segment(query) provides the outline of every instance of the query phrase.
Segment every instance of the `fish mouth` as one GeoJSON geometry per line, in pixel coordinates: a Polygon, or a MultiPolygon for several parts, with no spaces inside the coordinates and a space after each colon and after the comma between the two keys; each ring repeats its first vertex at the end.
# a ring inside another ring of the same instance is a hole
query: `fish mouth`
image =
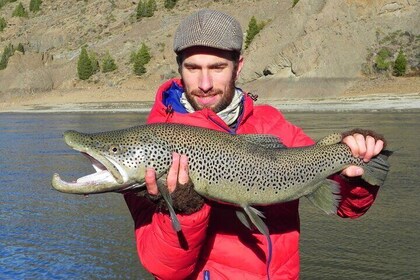
{"type": "Polygon", "coordinates": [[[84,134],[73,130],[69,130],[64,133],[63,138],[67,145],[86,156],[90,161],[96,172],[79,178],[75,181],[69,182],[62,180],[58,174],[54,174],[52,180],[52,186],[58,191],[67,193],[80,194],[101,193],[106,192],[117,191],[126,186],[127,175],[123,168],[118,165],[113,159],[94,151],[90,147],[91,145],[95,145],[88,134],[84,134]]]}
{"type": "Polygon", "coordinates": [[[80,152],[89,159],[95,171],[95,172],[79,178],[75,181],[70,181],[72,182],[62,180],[58,173],[54,174],[52,180],[52,186],[57,190],[64,193],[81,194],[101,193],[115,191],[119,191],[130,184],[124,184],[124,175],[122,170],[108,159],[103,156],[102,162],[86,152],[80,152]]]}
{"type": "Polygon", "coordinates": [[[100,151],[103,150],[108,150],[108,144],[95,140],[95,134],[83,134],[73,130],[64,131],[64,139],[67,145],[73,149],[81,153],[89,159],[96,172],[81,177],[74,181],[69,182],[62,179],[58,174],[54,174],[52,178],[52,184],[53,188],[60,192],[76,194],[87,194],[111,192],[124,192],[133,190],[138,191],[145,186],[143,181],[138,181],[130,176],[130,170],[111,156],[100,151]]]}

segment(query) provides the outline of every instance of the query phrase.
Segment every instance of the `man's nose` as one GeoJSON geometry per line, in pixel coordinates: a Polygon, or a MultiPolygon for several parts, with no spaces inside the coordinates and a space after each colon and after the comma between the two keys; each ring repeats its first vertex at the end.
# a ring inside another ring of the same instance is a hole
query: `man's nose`
{"type": "Polygon", "coordinates": [[[203,92],[207,92],[211,90],[213,87],[212,77],[208,71],[204,70],[201,75],[199,83],[199,87],[203,92]]]}

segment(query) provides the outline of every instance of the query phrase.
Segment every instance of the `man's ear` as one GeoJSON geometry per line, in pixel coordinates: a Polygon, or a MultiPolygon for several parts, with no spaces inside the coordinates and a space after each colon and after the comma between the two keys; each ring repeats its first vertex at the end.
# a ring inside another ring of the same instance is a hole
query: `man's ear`
{"type": "Polygon", "coordinates": [[[241,71],[244,64],[244,59],[242,55],[239,58],[238,63],[238,67],[237,67],[235,80],[237,80],[239,77],[241,71]]]}
{"type": "Polygon", "coordinates": [[[178,72],[181,76],[182,74],[182,66],[183,56],[182,58],[181,54],[177,54],[176,59],[178,67],[178,72]]]}

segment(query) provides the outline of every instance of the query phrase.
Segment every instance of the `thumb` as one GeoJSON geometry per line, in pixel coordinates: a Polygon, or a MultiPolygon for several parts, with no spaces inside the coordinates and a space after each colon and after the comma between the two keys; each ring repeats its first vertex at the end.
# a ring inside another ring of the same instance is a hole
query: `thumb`
{"type": "Polygon", "coordinates": [[[355,177],[363,175],[364,172],[363,168],[356,166],[349,166],[342,171],[342,175],[344,175],[348,177],[355,177]]]}

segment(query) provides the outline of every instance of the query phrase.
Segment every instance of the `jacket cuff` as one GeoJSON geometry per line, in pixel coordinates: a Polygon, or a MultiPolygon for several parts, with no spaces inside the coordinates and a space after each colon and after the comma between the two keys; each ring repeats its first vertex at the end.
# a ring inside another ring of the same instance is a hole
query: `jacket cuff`
{"type": "Polygon", "coordinates": [[[379,186],[371,185],[359,178],[346,178],[343,176],[336,174],[333,179],[340,184],[340,193],[342,198],[337,211],[337,215],[344,218],[357,218],[361,216],[367,212],[372,205],[376,198],[379,188],[379,186]]]}
{"type": "MultiPolygon", "coordinates": [[[[204,203],[201,208],[197,211],[191,214],[177,214],[178,219],[181,225],[182,232],[186,236],[191,233],[194,234],[196,230],[201,228],[203,226],[207,228],[208,220],[209,222],[210,211],[211,207],[208,204],[204,203]]],[[[158,211],[153,215],[152,222],[155,226],[159,227],[161,231],[164,231],[170,233],[175,233],[172,224],[171,219],[169,214],[165,212],[158,211]]]]}

